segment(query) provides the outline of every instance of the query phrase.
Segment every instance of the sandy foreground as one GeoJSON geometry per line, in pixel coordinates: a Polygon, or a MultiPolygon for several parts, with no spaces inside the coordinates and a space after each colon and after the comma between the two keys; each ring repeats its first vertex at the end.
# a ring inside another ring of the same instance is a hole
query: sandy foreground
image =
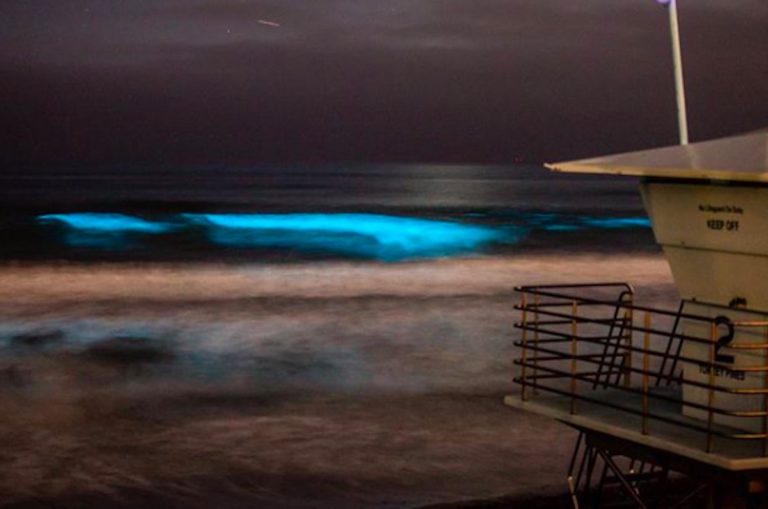
{"type": "Polygon", "coordinates": [[[33,265],[0,267],[0,504],[5,507],[411,507],[444,502],[563,492],[566,463],[574,436],[565,426],[504,407],[503,395],[512,392],[515,284],[625,280],[636,284],[638,301],[671,307],[677,299],[666,263],[660,255],[589,255],[462,259],[387,265],[367,263],[327,263],[307,265],[33,265]],[[94,347],[117,337],[141,337],[163,354],[128,362],[101,354],[94,347]],[[30,334],[46,341],[19,341],[30,334]]]}

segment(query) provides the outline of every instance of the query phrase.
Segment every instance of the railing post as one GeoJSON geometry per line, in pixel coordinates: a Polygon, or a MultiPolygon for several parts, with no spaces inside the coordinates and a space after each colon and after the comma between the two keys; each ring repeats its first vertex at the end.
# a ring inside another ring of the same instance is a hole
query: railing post
{"type": "Polygon", "coordinates": [[[707,410],[708,414],[707,423],[706,452],[709,453],[712,451],[712,443],[713,441],[712,430],[714,415],[713,409],[714,403],[715,366],[714,365],[716,357],[716,331],[717,325],[713,319],[710,324],[709,366],[708,387],[708,401],[707,410]]]}
{"type": "Polygon", "coordinates": [[[571,343],[571,379],[570,383],[571,395],[570,414],[576,414],[576,382],[578,346],[577,340],[578,330],[578,323],[577,319],[578,315],[578,303],[575,299],[572,303],[571,343]]]}
{"type": "MultiPolygon", "coordinates": [[[[539,333],[539,310],[540,296],[536,293],[534,296],[534,332],[533,367],[533,376],[535,381],[538,373],[538,351],[540,334],[539,333]]],[[[532,388],[533,395],[538,394],[538,390],[535,384],[532,388]]]]}
{"type": "Polygon", "coordinates": [[[644,327],[643,358],[643,371],[642,380],[643,386],[642,409],[642,433],[646,436],[648,433],[648,424],[649,396],[649,378],[650,364],[649,360],[650,342],[650,336],[651,316],[649,312],[645,312],[644,319],[644,327]]]}
{"type": "Polygon", "coordinates": [[[521,368],[521,401],[527,401],[526,386],[526,378],[527,348],[527,312],[526,307],[527,301],[524,289],[521,294],[522,323],[522,337],[521,368]]]}
{"type": "MultiPolygon", "coordinates": [[[[633,346],[634,320],[634,308],[630,307],[628,311],[629,319],[629,325],[627,335],[628,349],[626,353],[627,357],[626,364],[628,368],[625,380],[625,383],[627,387],[631,386],[631,379],[633,358],[633,354],[632,350],[633,346]]],[[[634,306],[634,302],[632,294],[630,294],[630,306],[634,306]]]]}
{"type": "Polygon", "coordinates": [[[624,386],[628,388],[631,386],[632,354],[631,350],[632,346],[632,341],[633,325],[631,315],[631,310],[625,310],[623,319],[625,324],[624,333],[624,340],[625,346],[623,366],[624,366],[624,375],[623,380],[624,386]]]}
{"type": "MultiPolygon", "coordinates": [[[[763,398],[763,408],[764,412],[763,421],[763,432],[765,436],[763,442],[763,452],[764,456],[768,456],[768,392],[765,392],[763,398]]],[[[764,363],[763,367],[764,369],[768,368],[768,348],[763,348],[764,356],[764,363]]],[[[763,389],[764,391],[768,390],[768,371],[764,371],[764,384],[763,389]]],[[[764,344],[768,344],[768,326],[764,326],[765,330],[764,334],[765,338],[764,344]]]]}

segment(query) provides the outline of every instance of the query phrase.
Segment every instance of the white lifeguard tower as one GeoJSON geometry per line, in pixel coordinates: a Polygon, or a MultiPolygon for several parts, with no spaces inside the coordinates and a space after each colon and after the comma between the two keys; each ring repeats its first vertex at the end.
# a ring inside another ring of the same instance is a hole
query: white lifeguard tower
{"type": "Polygon", "coordinates": [[[701,495],[717,508],[765,507],[768,487],[768,130],[711,141],[547,165],[553,171],[640,176],[641,190],[657,241],[668,259],[682,301],[676,311],[635,304],[633,288],[627,283],[592,283],[580,285],[520,287],[520,358],[519,393],[504,399],[508,405],[555,418],[581,432],[567,475],[576,505],[600,507],[606,486],[614,484],[626,502],[637,507],[681,507],[701,495]],[[675,500],[663,486],[673,471],[696,481],[690,498],[675,500]]]}

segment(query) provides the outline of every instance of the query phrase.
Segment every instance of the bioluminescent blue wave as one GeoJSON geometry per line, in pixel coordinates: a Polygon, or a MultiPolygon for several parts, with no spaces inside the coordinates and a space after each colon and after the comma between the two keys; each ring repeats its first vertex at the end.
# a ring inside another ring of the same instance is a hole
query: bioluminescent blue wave
{"type": "Polygon", "coordinates": [[[87,212],[38,215],[39,223],[63,225],[63,241],[70,246],[118,250],[137,246],[146,235],[158,236],[179,231],[205,235],[209,243],[227,248],[270,248],[330,254],[388,261],[461,255],[479,251],[492,244],[513,244],[529,232],[540,231],[563,233],[600,229],[649,228],[650,220],[644,217],[611,218],[557,213],[514,213],[501,223],[486,225],[449,221],[365,213],[208,214],[178,214],[159,221],[124,214],[87,212]]]}
{"type": "Polygon", "coordinates": [[[116,213],[64,213],[60,214],[48,214],[37,217],[42,222],[58,222],[75,229],[97,232],[117,232],[150,233],[158,234],[167,232],[174,227],[165,223],[149,221],[133,216],[116,213]]]}
{"type": "Polygon", "coordinates": [[[555,223],[553,224],[547,224],[542,226],[543,230],[558,232],[565,232],[578,231],[583,229],[583,227],[575,224],[569,224],[555,223]]]}
{"type": "Polygon", "coordinates": [[[590,227],[614,229],[617,228],[650,228],[651,224],[650,219],[641,217],[619,218],[595,218],[583,218],[582,220],[583,224],[590,227]]]}
{"type": "Polygon", "coordinates": [[[107,249],[121,249],[127,245],[129,237],[133,235],[162,234],[173,230],[175,226],[167,223],[150,221],[133,216],[116,213],[63,213],[59,214],[49,214],[38,216],[38,220],[42,223],[53,223],[60,224],[66,227],[65,240],[69,245],[79,247],[89,247],[107,249]]]}
{"type": "Polygon", "coordinates": [[[205,226],[212,242],[221,245],[240,247],[276,247],[318,251],[391,261],[415,258],[450,256],[473,252],[493,242],[513,242],[516,237],[512,231],[480,226],[443,221],[360,213],[340,213],[334,214],[312,213],[298,214],[183,214],[184,218],[196,224],[205,226]]]}
{"type": "Polygon", "coordinates": [[[598,217],[549,213],[543,214],[527,214],[523,221],[533,229],[542,229],[546,231],[557,232],[572,232],[590,229],[620,229],[643,228],[650,228],[651,224],[649,219],[645,217],[635,217],[613,218],[598,217]]]}

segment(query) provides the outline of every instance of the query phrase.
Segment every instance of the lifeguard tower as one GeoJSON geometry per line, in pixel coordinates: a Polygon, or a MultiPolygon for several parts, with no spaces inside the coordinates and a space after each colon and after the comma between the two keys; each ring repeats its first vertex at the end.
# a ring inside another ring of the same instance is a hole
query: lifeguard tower
{"type": "Polygon", "coordinates": [[[697,499],[717,508],[767,507],[768,473],[768,130],[713,141],[547,165],[553,171],[640,176],[641,190],[656,238],[668,259],[681,300],[677,310],[665,310],[635,302],[632,286],[627,283],[593,283],[576,285],[519,287],[520,328],[518,393],[504,399],[509,406],[552,417],[578,430],[579,436],[567,474],[575,506],[598,507],[607,502],[610,491],[619,502],[635,507],[684,507],[697,499]],[[690,491],[672,496],[665,486],[671,477],[679,486],[687,476],[690,491]]]}

